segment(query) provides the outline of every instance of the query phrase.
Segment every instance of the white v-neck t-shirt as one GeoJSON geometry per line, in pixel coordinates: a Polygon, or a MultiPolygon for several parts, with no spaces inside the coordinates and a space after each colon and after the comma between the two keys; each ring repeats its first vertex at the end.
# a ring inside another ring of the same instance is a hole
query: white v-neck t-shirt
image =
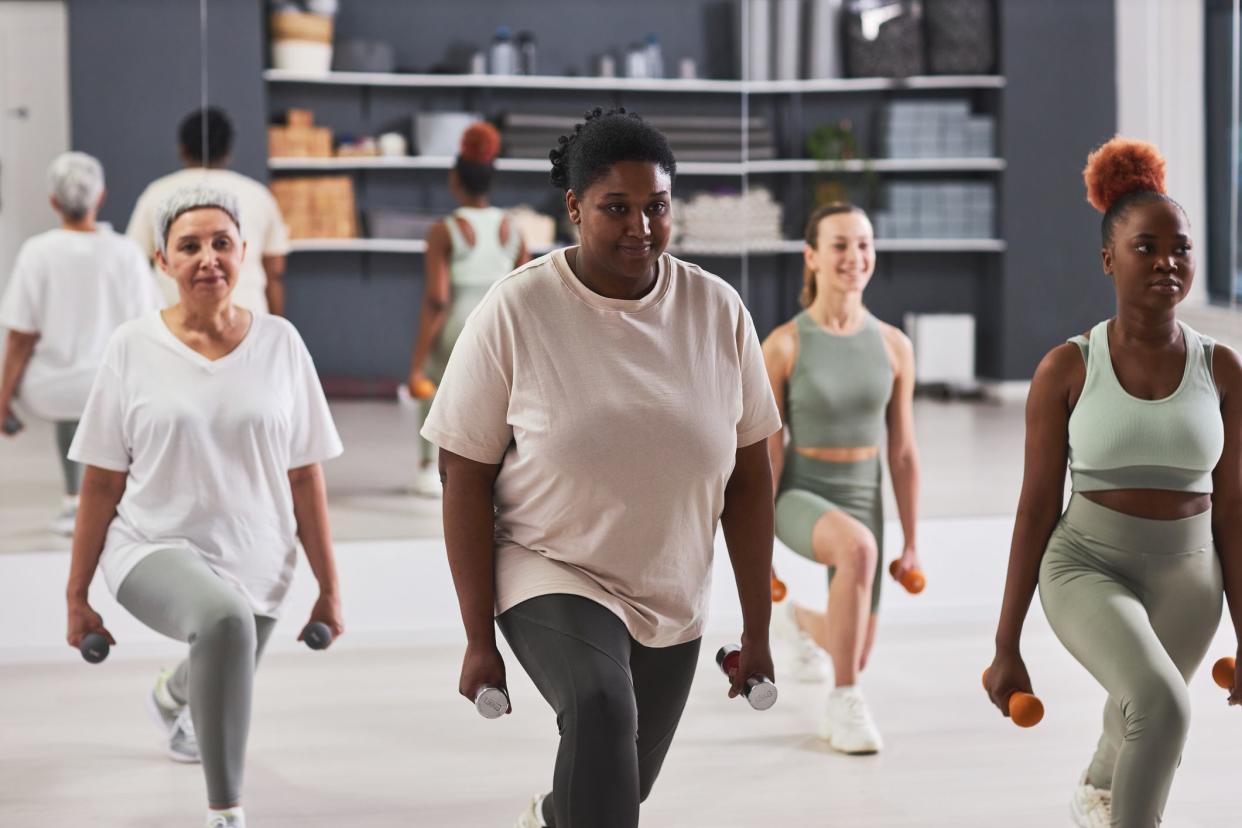
{"type": "Polygon", "coordinates": [[[760,442],[780,429],[781,422],[752,320],[737,292],[720,278],[667,254],[660,257],[656,284],[646,296],[633,300],[612,299],[593,293],[573,273],[560,249],[517,269],[494,286],[473,313],[455,347],[421,434],[436,445],[477,462],[501,465],[494,485],[496,614],[531,598],[556,592],[583,596],[605,606],[625,623],[631,636],[645,646],[665,648],[701,636],[710,589],[713,540],[738,449],[760,442]]]}
{"type": "Polygon", "coordinates": [[[74,461],[128,474],[126,488],[108,532],[99,565],[114,596],[131,569],[150,553],[170,547],[187,547],[200,554],[219,576],[236,585],[258,615],[277,616],[290,584],[296,560],[296,525],[288,470],[337,457],[343,450],[311,358],[295,327],[282,318],[255,312],[249,332],[231,353],[212,361],[179,341],[157,311],[121,326],[109,342],[68,457],[74,461]]]}

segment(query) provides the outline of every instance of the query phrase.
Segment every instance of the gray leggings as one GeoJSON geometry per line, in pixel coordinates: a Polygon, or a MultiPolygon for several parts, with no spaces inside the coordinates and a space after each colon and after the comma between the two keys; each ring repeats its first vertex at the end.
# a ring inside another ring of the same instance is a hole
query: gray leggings
{"type": "Polygon", "coordinates": [[[1093,786],[1112,791],[1112,826],[1146,828],[1159,825],[1189,727],[1189,698],[1186,685],[1207,651],[1221,618],[1223,592],[1221,570],[1212,542],[1211,511],[1185,519],[1165,521],[1136,518],[1105,508],[1076,493],[1049,541],[1040,569],[1040,598],[1054,632],[1071,653],[1108,692],[1101,738],[1086,777],[1093,786]]]}
{"type": "Polygon", "coordinates": [[[117,592],[117,601],[145,625],[165,635],[190,644],[189,658],[178,666],[170,690],[176,700],[191,703],[191,712],[206,780],[209,806],[223,808],[240,802],[251,707],[253,679],[256,663],[275,623],[275,618],[253,615],[247,602],[236,588],[218,576],[196,552],[186,548],[169,548],[144,557],[127,575],[117,592]]]}
{"type": "Polygon", "coordinates": [[[55,433],[59,458],[62,466],[62,471],[64,478],[66,494],[70,496],[75,496],[79,494],[83,473],[83,466],[68,459],[68,453],[78,426],[78,421],[56,421],[55,426],[55,433]]]}
{"type": "Polygon", "coordinates": [[[640,804],[650,794],[686,704],[698,657],[700,639],[666,648],[649,648],[634,641],[619,618],[599,604],[579,596],[556,594],[536,597],[516,605],[498,617],[499,627],[528,675],[556,713],[561,738],[554,772],[552,793],[545,801],[544,820],[557,828],[636,828],[640,804]]]}

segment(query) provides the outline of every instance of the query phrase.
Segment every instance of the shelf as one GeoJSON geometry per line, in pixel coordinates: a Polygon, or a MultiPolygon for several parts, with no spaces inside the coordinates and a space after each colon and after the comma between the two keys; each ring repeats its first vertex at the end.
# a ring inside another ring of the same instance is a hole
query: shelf
{"type": "Polygon", "coordinates": [[[269,69],[264,72],[265,81],[283,83],[396,87],[611,91],[753,94],[799,94],[923,90],[1000,89],[1006,85],[1005,77],[992,75],[934,76],[918,76],[906,78],[856,78],[767,81],[604,78],[600,77],[408,74],[394,73],[332,72],[322,73],[269,69]]]}
{"type": "MultiPolygon", "coordinates": [[[[291,242],[290,251],[294,253],[307,252],[341,252],[423,254],[427,247],[424,240],[354,238],[350,239],[299,239],[291,242]]],[[[876,239],[877,252],[936,252],[957,253],[962,252],[1001,253],[1006,249],[1006,241],[997,239],[876,239]]],[[[757,243],[744,250],[741,246],[691,246],[671,247],[669,251],[676,255],[695,255],[729,257],[745,255],[786,254],[801,254],[804,244],[798,240],[786,240],[776,243],[757,243]]],[[[549,250],[535,250],[533,255],[541,255],[549,250]]]]}
{"type": "MultiPolygon", "coordinates": [[[[702,175],[725,176],[752,174],[836,172],[861,173],[869,171],[880,173],[933,172],[997,172],[1006,169],[1005,160],[1000,158],[929,158],[925,159],[881,159],[834,161],[821,161],[810,159],[785,159],[742,162],[683,162],[678,164],[678,175],[702,175]]],[[[401,157],[348,157],[316,158],[278,157],[269,159],[269,169],[276,171],[413,170],[449,170],[456,160],[450,156],[405,156],[401,157]]],[[[550,173],[549,161],[541,159],[499,158],[496,162],[496,170],[514,172],[550,173]]]]}

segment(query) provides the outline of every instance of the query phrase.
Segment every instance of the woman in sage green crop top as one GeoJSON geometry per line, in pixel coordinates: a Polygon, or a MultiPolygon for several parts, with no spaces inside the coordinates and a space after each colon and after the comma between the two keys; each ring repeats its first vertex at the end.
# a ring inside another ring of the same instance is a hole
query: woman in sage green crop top
{"type": "MultiPolygon", "coordinates": [[[[1103,212],[1101,261],[1116,294],[1116,315],[1052,350],[1037,367],[1027,402],[1026,461],[993,660],[984,683],[991,701],[1005,714],[1013,692],[1032,692],[1032,682],[1019,650],[1022,626],[1036,586],[1047,621],[1066,648],[1102,686],[1107,695],[1099,744],[1070,799],[1076,824],[1152,828],[1159,825],[1190,725],[1188,683],[1206,654],[1221,621],[1222,591],[1229,594],[1235,630],[1242,629],[1242,362],[1235,354],[1176,319],[1176,307],[1190,291],[1196,273],[1190,227],[1184,210],[1164,193],[1164,162],[1151,144],[1115,137],[1090,156],[1084,173],[1090,202],[1103,212]],[[1071,472],[1073,495],[1062,513],[1066,466],[1071,472]]],[[[1229,702],[1242,704],[1242,684],[1235,670],[1229,702]]]]}
{"type": "Polygon", "coordinates": [[[882,744],[857,684],[873,647],[883,569],[883,522],[880,446],[885,443],[905,540],[898,573],[919,568],[915,545],[918,467],[912,412],[914,373],[912,346],[900,331],[877,320],[863,306],[862,295],[875,267],[872,227],[864,211],[850,205],[827,205],[814,212],[807,223],[804,311],[771,333],[764,345],[765,361],[785,427],[768,441],[776,485],[776,537],[796,553],[829,568],[828,612],[805,609],[787,600],[773,609],[776,632],[790,639],[796,653],[791,673],[799,680],[818,680],[828,673],[825,651],[832,662],[835,685],[819,733],[837,750],[848,753],[875,753],[882,744]]]}

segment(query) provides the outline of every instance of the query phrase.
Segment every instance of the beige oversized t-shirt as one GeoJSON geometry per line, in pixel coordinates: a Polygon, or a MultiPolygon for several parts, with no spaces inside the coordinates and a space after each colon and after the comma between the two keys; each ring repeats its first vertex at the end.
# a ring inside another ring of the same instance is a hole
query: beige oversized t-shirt
{"type": "Polygon", "coordinates": [[[656,647],[677,645],[700,637],[709,595],[713,540],[737,449],[763,440],[782,427],[752,321],[737,292],[720,278],[666,254],[660,258],[656,286],[637,301],[612,299],[593,293],[576,278],[559,249],[518,269],[494,286],[472,315],[456,345],[421,435],[431,442],[468,459],[501,466],[495,486],[497,615],[531,597],[555,593],[581,595],[615,612],[639,644],[656,647]]]}

